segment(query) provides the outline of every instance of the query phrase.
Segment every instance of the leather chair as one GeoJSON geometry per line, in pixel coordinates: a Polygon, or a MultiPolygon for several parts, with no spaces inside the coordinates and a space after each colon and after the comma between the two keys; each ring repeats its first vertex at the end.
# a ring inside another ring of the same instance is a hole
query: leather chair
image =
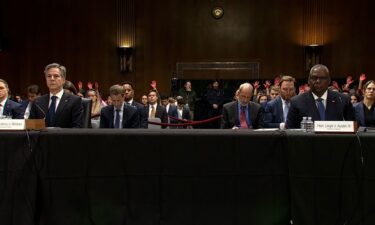
{"type": "Polygon", "coordinates": [[[82,128],[92,128],[91,123],[91,116],[92,100],[87,98],[82,98],[83,113],[81,125],[82,128]]]}

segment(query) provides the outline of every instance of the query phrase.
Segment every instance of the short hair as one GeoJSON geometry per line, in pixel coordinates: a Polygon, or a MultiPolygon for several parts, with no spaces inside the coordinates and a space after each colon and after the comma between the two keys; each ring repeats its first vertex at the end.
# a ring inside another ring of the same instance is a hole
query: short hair
{"type": "Polygon", "coordinates": [[[126,85],[126,84],[130,86],[132,86],[130,87],[134,90],[135,87],[133,82],[129,81],[124,81],[122,84],[122,86],[126,85]]]}
{"type": "Polygon", "coordinates": [[[271,85],[270,91],[272,91],[272,90],[276,92],[280,92],[280,86],[273,85],[272,87],[271,85]]]}
{"type": "MultiPolygon", "coordinates": [[[[313,66],[312,67],[310,70],[309,75],[309,79],[311,75],[313,70],[318,69],[316,68],[321,68],[325,70],[326,71],[329,78],[330,78],[330,75],[328,67],[322,64],[317,64],[313,66]]],[[[281,85],[281,82],[280,83],[281,85]]]]}
{"type": "Polygon", "coordinates": [[[280,85],[281,86],[283,82],[288,81],[286,82],[291,82],[296,83],[295,77],[294,79],[292,76],[284,75],[286,76],[282,76],[279,83],[280,85]]]}
{"type": "Polygon", "coordinates": [[[177,96],[176,98],[177,104],[186,104],[186,103],[185,99],[181,96],[177,96]]]}
{"type": "Polygon", "coordinates": [[[59,69],[61,77],[62,76],[65,80],[66,78],[66,67],[64,67],[64,66],[57,63],[53,63],[49,64],[46,66],[44,72],[46,77],[48,73],[48,70],[52,68],[56,68],[59,69]]]}
{"type": "Polygon", "coordinates": [[[168,96],[164,95],[160,95],[160,99],[163,100],[168,100],[168,96]]]}
{"type": "Polygon", "coordinates": [[[371,80],[367,81],[363,87],[364,91],[371,83],[375,84],[375,81],[374,80],[371,80]]]}
{"type": "Polygon", "coordinates": [[[64,89],[68,90],[75,95],[77,95],[77,93],[78,93],[76,88],[73,83],[68,80],[65,80],[65,82],[63,86],[63,90],[64,89]]]}
{"type": "Polygon", "coordinates": [[[153,92],[157,95],[158,95],[156,90],[151,89],[150,91],[149,89],[148,95],[152,92],[153,92]]]}
{"type": "Polygon", "coordinates": [[[8,84],[5,80],[1,79],[0,78],[0,82],[4,83],[4,84],[8,91],[9,93],[9,88],[8,84]]]}
{"type": "Polygon", "coordinates": [[[116,85],[111,86],[109,90],[110,95],[120,95],[124,96],[125,92],[124,87],[121,85],[116,84],[116,85]]]}
{"type": "Polygon", "coordinates": [[[27,88],[27,92],[29,93],[36,94],[40,94],[40,90],[38,85],[33,84],[33,85],[28,86],[27,88]]]}
{"type": "Polygon", "coordinates": [[[241,84],[238,90],[240,91],[238,92],[241,92],[243,88],[250,87],[251,89],[251,93],[253,90],[253,86],[249,83],[246,82],[246,83],[241,84]]]}

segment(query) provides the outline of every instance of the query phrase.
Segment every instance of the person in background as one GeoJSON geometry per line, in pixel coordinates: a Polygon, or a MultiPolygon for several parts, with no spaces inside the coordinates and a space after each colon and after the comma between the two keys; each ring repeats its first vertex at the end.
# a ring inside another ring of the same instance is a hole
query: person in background
{"type": "Polygon", "coordinates": [[[27,87],[27,100],[23,101],[21,104],[21,108],[24,115],[24,118],[27,119],[29,118],[31,108],[33,103],[37,97],[41,96],[40,90],[38,85],[37,85],[34,84],[27,87]]]}
{"type": "Polygon", "coordinates": [[[279,96],[280,90],[280,86],[271,86],[270,91],[270,100],[274,100],[275,99],[279,96]]]}
{"type": "MultiPolygon", "coordinates": [[[[148,112],[148,118],[160,118],[162,124],[163,123],[168,123],[168,116],[165,107],[162,106],[158,104],[158,94],[156,90],[150,90],[148,96],[148,107],[146,108],[148,112]]],[[[164,126],[162,126],[162,128],[167,128],[164,126]]]]}
{"type": "Polygon", "coordinates": [[[361,99],[359,95],[357,94],[351,94],[350,96],[352,105],[354,106],[356,104],[362,100],[359,99],[361,99]]]}
{"type": "Polygon", "coordinates": [[[349,97],[340,93],[329,90],[328,89],[330,82],[330,76],[328,68],[324,65],[318,64],[312,67],[309,74],[308,81],[310,88],[310,90],[302,94],[296,96],[291,99],[286,125],[286,128],[300,128],[300,123],[303,117],[312,117],[312,121],[340,121],[344,120],[349,121],[354,121],[354,111],[349,97]]]}
{"type": "Polygon", "coordinates": [[[39,97],[35,100],[33,105],[30,111],[29,119],[40,119],[44,118],[46,122],[47,127],[76,128],[81,128],[83,110],[81,98],[79,96],[73,95],[67,92],[64,92],[63,86],[66,80],[66,68],[58,63],[53,63],[46,66],[44,72],[47,86],[49,90],[49,94],[44,95],[39,97]]]}
{"type": "Polygon", "coordinates": [[[197,100],[197,96],[195,91],[192,89],[192,85],[190,81],[186,81],[184,85],[184,87],[179,90],[178,95],[183,97],[183,100],[184,98],[186,102],[186,106],[189,108],[190,113],[190,117],[192,121],[194,118],[194,114],[195,104],[197,100]]]}
{"type": "Polygon", "coordinates": [[[0,80],[0,116],[3,117],[9,117],[13,119],[23,119],[23,115],[22,111],[21,106],[20,104],[9,99],[9,88],[8,84],[5,80],[1,79],[0,80]]]}
{"type": "MultiPolygon", "coordinates": [[[[177,105],[177,110],[178,118],[185,121],[189,121],[190,119],[190,113],[189,109],[186,105],[186,101],[182,96],[178,96],[176,97],[177,105]]],[[[185,126],[181,127],[177,127],[180,128],[188,128],[185,126]]]]}
{"type": "Polygon", "coordinates": [[[91,118],[95,120],[98,120],[100,115],[101,108],[107,105],[103,105],[99,94],[98,94],[96,90],[92,89],[91,89],[86,92],[88,98],[92,100],[91,114],[91,118]]]}
{"type": "Polygon", "coordinates": [[[147,95],[143,95],[141,98],[141,103],[145,106],[149,105],[148,104],[148,99],[147,95]]]}
{"type": "Polygon", "coordinates": [[[78,93],[76,88],[73,83],[68,80],[65,80],[65,84],[64,82],[63,87],[64,91],[73,95],[77,95],[77,93],[78,93]]]}
{"type": "Polygon", "coordinates": [[[375,104],[374,105],[375,99],[375,81],[371,80],[369,80],[364,84],[363,89],[363,100],[355,105],[354,107],[355,111],[355,118],[358,123],[359,126],[370,127],[375,127],[375,112],[374,108],[375,104]]]}
{"type": "Polygon", "coordinates": [[[106,102],[107,105],[112,105],[112,101],[111,96],[108,96],[106,102]]]}
{"type": "MultiPolygon", "coordinates": [[[[213,81],[212,84],[212,88],[208,89],[207,93],[208,111],[208,117],[211,118],[221,115],[223,102],[224,102],[224,92],[223,90],[219,88],[219,82],[217,81],[213,81]]],[[[214,121],[209,124],[209,128],[219,128],[220,126],[220,120],[217,121],[219,122],[214,121]]]]}
{"type": "Polygon", "coordinates": [[[140,128],[148,128],[148,116],[147,109],[143,104],[139,103],[134,100],[134,85],[132,82],[128,81],[127,81],[122,84],[122,85],[124,88],[125,93],[124,97],[125,103],[131,106],[136,108],[138,112],[140,121],[140,128]]]}

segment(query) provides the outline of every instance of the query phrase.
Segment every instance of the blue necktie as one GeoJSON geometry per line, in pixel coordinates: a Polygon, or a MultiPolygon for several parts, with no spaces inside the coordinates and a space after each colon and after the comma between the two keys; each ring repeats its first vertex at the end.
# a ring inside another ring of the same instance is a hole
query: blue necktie
{"type": "Polygon", "coordinates": [[[323,103],[323,99],[321,98],[319,98],[315,101],[317,101],[317,105],[320,117],[320,118],[323,122],[325,119],[325,108],[323,103]]]}
{"type": "Polygon", "coordinates": [[[289,101],[285,101],[285,104],[283,114],[284,118],[284,122],[286,122],[288,113],[290,106],[290,105],[289,101]]]}
{"type": "Polygon", "coordinates": [[[54,124],[56,105],[56,102],[57,96],[51,96],[51,102],[48,112],[48,126],[53,126],[54,124]]]}
{"type": "Polygon", "coordinates": [[[115,117],[116,115],[115,122],[115,128],[120,128],[120,112],[119,114],[120,110],[121,109],[116,109],[116,113],[115,117]]]}

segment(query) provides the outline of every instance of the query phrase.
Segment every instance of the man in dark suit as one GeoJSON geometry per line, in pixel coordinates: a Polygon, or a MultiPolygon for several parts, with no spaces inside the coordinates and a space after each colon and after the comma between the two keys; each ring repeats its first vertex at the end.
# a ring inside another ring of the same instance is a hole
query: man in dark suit
{"type": "MultiPolygon", "coordinates": [[[[160,118],[161,122],[164,123],[168,123],[168,116],[165,107],[162,106],[157,104],[158,100],[158,96],[156,90],[150,90],[148,94],[148,104],[149,102],[148,108],[148,112],[149,118],[160,118]]],[[[162,128],[166,128],[166,126],[162,126],[162,128]]]]}
{"type": "Polygon", "coordinates": [[[140,124],[139,113],[137,108],[127,104],[124,101],[124,96],[125,94],[124,87],[120,85],[113,85],[110,89],[110,95],[112,100],[112,104],[102,108],[100,116],[100,128],[115,128],[119,129],[124,128],[139,128],[140,124]]]}
{"type": "Polygon", "coordinates": [[[125,93],[124,97],[125,101],[125,104],[130,105],[136,108],[138,112],[140,121],[140,128],[148,128],[148,115],[147,108],[142,104],[135,101],[134,100],[134,85],[133,83],[129,81],[125,81],[122,85],[123,85],[125,93]]]}
{"type": "Polygon", "coordinates": [[[290,106],[290,100],[295,94],[295,79],[290,76],[283,76],[280,81],[280,87],[279,91],[280,95],[273,100],[267,102],[265,109],[264,123],[264,127],[269,128],[276,128],[285,129],[285,123],[290,106]]]}
{"type": "MultiPolygon", "coordinates": [[[[175,120],[170,117],[178,118],[178,114],[177,107],[175,104],[174,100],[172,97],[168,97],[164,95],[161,95],[161,105],[165,107],[168,117],[168,122],[171,123],[177,123],[179,122],[175,120]]],[[[170,128],[177,128],[172,126],[171,126],[170,128]]]]}
{"type": "Polygon", "coordinates": [[[39,86],[34,84],[35,85],[32,85],[28,86],[27,91],[27,100],[22,101],[21,104],[21,109],[25,119],[28,119],[29,117],[31,108],[33,103],[36,99],[38,97],[42,94],[40,92],[39,86]]]}
{"type": "Polygon", "coordinates": [[[313,121],[325,120],[330,121],[339,121],[341,120],[354,121],[354,111],[349,97],[340,93],[328,90],[328,87],[330,83],[330,77],[328,68],[324,65],[318,64],[311,68],[308,80],[310,90],[291,99],[291,106],[288,115],[286,124],[287,128],[300,128],[300,123],[303,117],[312,117],[313,121]]]}
{"type": "Polygon", "coordinates": [[[0,80],[0,115],[2,116],[9,117],[13,119],[23,119],[22,109],[20,104],[9,99],[9,88],[8,84],[5,80],[1,79],[0,80]]]}
{"type": "Polygon", "coordinates": [[[243,129],[257,129],[263,127],[264,116],[264,112],[262,107],[258,104],[251,101],[253,93],[253,86],[249,83],[243,83],[239,88],[238,101],[234,101],[226,104],[223,107],[223,116],[221,120],[221,128],[224,129],[231,129],[229,128],[236,129],[240,128],[243,129]]]}
{"type": "Polygon", "coordinates": [[[45,73],[46,83],[48,87],[50,93],[37,98],[31,108],[29,119],[40,119],[44,118],[46,122],[47,127],[76,128],[80,128],[82,120],[82,105],[81,98],[77,96],[64,92],[63,88],[66,78],[66,68],[58,63],[53,63],[46,66],[44,73],[45,73]]]}

